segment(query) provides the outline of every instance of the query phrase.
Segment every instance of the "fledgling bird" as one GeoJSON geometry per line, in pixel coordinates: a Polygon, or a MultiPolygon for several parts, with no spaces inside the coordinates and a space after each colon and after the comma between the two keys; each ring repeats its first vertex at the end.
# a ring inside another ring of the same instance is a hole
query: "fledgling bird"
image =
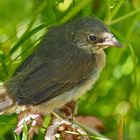
{"type": "Polygon", "coordinates": [[[115,38],[104,23],[99,20],[95,18],[87,17],[82,17],[70,22],[63,25],[59,25],[51,28],[43,38],[37,50],[30,56],[18,67],[13,76],[10,80],[4,83],[0,88],[0,112],[7,113],[19,112],[27,110],[30,110],[31,113],[38,113],[44,115],[48,114],[55,109],[59,109],[69,102],[78,100],[83,94],[90,90],[99,77],[99,75],[105,65],[106,59],[105,54],[103,49],[107,48],[109,46],[116,46],[121,48],[123,47],[115,38]]]}

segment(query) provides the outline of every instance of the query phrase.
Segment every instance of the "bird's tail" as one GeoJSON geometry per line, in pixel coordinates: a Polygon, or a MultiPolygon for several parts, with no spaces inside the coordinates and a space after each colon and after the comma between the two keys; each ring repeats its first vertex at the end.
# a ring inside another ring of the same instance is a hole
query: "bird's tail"
{"type": "Polygon", "coordinates": [[[1,86],[0,84],[0,113],[1,113],[13,105],[15,103],[13,101],[8,94],[5,86],[4,85],[3,83],[1,86]]]}

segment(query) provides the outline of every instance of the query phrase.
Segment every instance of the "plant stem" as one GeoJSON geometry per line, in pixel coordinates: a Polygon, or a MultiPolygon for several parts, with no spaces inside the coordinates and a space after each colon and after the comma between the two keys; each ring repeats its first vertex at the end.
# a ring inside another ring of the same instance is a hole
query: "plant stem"
{"type": "MultiPolygon", "coordinates": [[[[110,23],[113,18],[117,13],[124,2],[124,0],[119,0],[121,1],[118,1],[115,7],[111,10],[110,6],[109,8],[108,6],[108,11],[106,23],[109,24],[110,24],[110,23]]],[[[108,2],[109,4],[109,1],[108,2]]]]}
{"type": "Polygon", "coordinates": [[[89,0],[83,0],[75,6],[68,14],[65,14],[67,15],[63,17],[62,20],[61,19],[59,23],[62,24],[66,22],[79,12],[81,11],[81,8],[82,10],[85,6],[86,5],[89,3],[89,0]]]}
{"type": "Polygon", "coordinates": [[[116,19],[111,21],[109,24],[110,25],[115,24],[124,20],[127,18],[128,18],[138,13],[139,11],[140,13],[140,8],[137,9],[127,14],[116,19]]]}
{"type": "Polygon", "coordinates": [[[137,87],[137,78],[136,65],[137,67],[136,60],[136,56],[134,52],[134,50],[130,42],[128,45],[128,46],[132,55],[132,57],[134,68],[133,72],[134,74],[134,83],[137,87]]]}
{"type": "Polygon", "coordinates": [[[117,13],[124,2],[124,0],[120,0],[117,4],[115,8],[113,10],[111,14],[110,20],[113,19],[113,18],[117,13]]]}
{"type": "Polygon", "coordinates": [[[104,136],[96,131],[95,129],[92,129],[76,121],[74,121],[74,125],[75,124],[79,126],[84,129],[87,133],[101,138],[105,140],[110,140],[104,136]]]}

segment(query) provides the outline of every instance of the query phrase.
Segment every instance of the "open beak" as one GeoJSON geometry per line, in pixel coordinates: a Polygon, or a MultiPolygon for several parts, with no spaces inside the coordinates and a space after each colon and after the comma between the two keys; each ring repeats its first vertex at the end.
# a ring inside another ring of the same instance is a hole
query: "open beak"
{"type": "Polygon", "coordinates": [[[96,44],[96,45],[103,46],[109,46],[107,47],[111,46],[120,48],[124,48],[124,46],[114,37],[108,37],[110,38],[106,38],[104,42],[96,44]]]}

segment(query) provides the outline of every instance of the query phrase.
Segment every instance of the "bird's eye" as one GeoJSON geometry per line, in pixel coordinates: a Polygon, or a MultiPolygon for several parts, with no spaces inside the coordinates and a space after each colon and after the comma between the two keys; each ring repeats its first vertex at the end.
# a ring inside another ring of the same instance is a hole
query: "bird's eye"
{"type": "Polygon", "coordinates": [[[97,38],[96,37],[94,34],[90,34],[88,37],[88,38],[90,41],[95,42],[97,38]]]}

